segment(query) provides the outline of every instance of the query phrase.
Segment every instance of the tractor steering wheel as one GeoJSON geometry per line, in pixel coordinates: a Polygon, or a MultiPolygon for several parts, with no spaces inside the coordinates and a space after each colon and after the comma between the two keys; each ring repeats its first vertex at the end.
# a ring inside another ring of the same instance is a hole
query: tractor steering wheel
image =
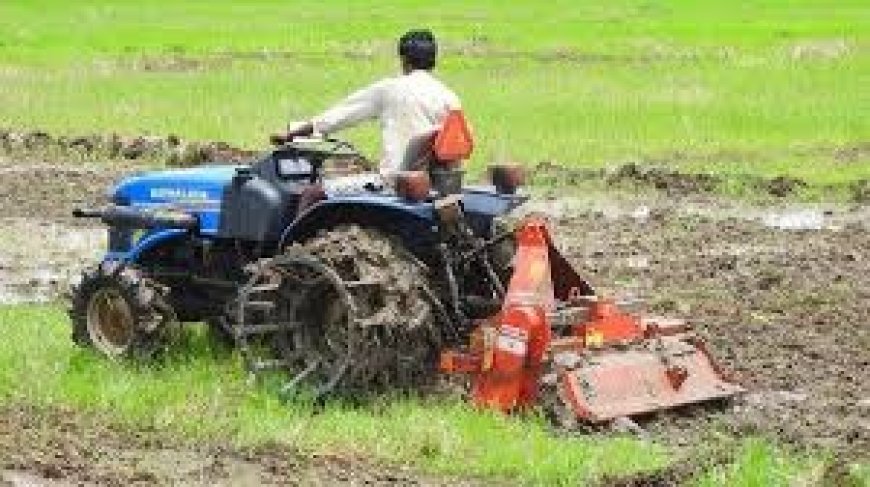
{"type": "Polygon", "coordinates": [[[315,137],[295,137],[291,139],[282,141],[278,150],[282,152],[292,154],[292,157],[300,157],[308,161],[311,165],[310,179],[312,183],[321,180],[324,163],[331,158],[342,159],[355,159],[360,162],[365,170],[371,170],[373,165],[353,144],[345,140],[326,136],[317,136],[315,137]]]}
{"type": "Polygon", "coordinates": [[[322,140],[333,144],[333,150],[337,152],[341,152],[340,156],[341,155],[351,155],[359,157],[363,157],[362,153],[351,143],[345,140],[327,136],[323,136],[322,140]]]}
{"type": "Polygon", "coordinates": [[[362,159],[366,159],[364,155],[352,144],[348,141],[336,138],[323,136],[314,136],[310,137],[295,137],[282,143],[280,148],[288,149],[300,154],[307,155],[320,159],[326,159],[332,157],[354,157],[362,159]]]}

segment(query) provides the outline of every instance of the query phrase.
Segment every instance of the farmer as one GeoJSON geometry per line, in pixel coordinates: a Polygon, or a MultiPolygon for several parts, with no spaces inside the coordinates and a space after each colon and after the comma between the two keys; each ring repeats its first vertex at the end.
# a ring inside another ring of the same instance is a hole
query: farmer
{"type": "Polygon", "coordinates": [[[460,108],[460,102],[456,94],[433,75],[432,71],[436,63],[437,43],[430,30],[410,30],[399,39],[398,49],[403,75],[381,80],[352,94],[345,99],[309,121],[291,123],[286,134],[279,134],[272,137],[273,142],[278,143],[298,137],[316,134],[330,134],[371,119],[377,119],[380,123],[382,134],[382,155],[379,168],[380,176],[387,182],[391,182],[398,171],[409,170],[425,157],[433,133],[438,130],[450,110],[460,108]]]}

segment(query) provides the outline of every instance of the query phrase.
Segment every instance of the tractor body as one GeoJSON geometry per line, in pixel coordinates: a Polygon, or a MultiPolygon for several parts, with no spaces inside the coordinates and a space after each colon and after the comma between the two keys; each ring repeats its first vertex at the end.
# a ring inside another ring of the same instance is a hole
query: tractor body
{"type": "Polygon", "coordinates": [[[77,216],[101,218],[109,227],[109,248],[102,262],[86,272],[72,299],[73,340],[114,357],[156,352],[169,339],[172,323],[205,321],[239,348],[252,375],[280,374],[280,395],[308,393],[319,399],[335,393],[353,397],[398,387],[411,388],[435,372],[471,374],[472,399],[479,405],[507,411],[543,404],[561,423],[600,422],[733,395],[742,390],[718,369],[701,341],[682,324],[663,319],[644,319],[626,314],[593,290],[557,251],[542,220],[533,216],[512,229],[499,220],[527,199],[514,193],[521,179],[510,167],[493,168],[494,187],[463,187],[460,167],[453,162],[433,166],[428,173],[400,173],[393,190],[363,178],[344,177],[345,185],[330,184],[329,161],[355,154],[345,142],[325,140],[287,143],[250,165],[214,166],[146,173],[125,179],[113,190],[109,207],[76,211],[77,216]]]}
{"type": "MultiPolygon", "coordinates": [[[[421,201],[409,200],[385,188],[363,185],[331,191],[319,185],[325,158],[332,154],[299,147],[285,147],[272,151],[251,165],[212,165],[193,168],[150,172],[132,176],[120,182],[110,193],[111,206],[97,210],[77,210],[77,216],[101,218],[109,227],[109,247],[104,257],[104,265],[135,266],[168,290],[167,298],[177,317],[184,321],[201,321],[224,316],[227,302],[235,298],[239,284],[245,280],[245,266],[260,259],[274,256],[293,243],[304,241],[322,231],[344,225],[360,225],[397,238],[419,259],[430,262],[437,258],[438,228],[435,206],[436,192],[421,201]]],[[[470,230],[483,239],[490,237],[495,219],[523,203],[526,197],[510,194],[501,194],[488,187],[466,188],[459,194],[470,230]]]]}

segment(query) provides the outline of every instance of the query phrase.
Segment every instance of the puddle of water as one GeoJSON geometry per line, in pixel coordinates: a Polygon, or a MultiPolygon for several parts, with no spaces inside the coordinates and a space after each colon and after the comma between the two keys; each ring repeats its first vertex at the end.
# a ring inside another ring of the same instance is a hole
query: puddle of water
{"type": "Polygon", "coordinates": [[[63,277],[62,273],[55,269],[51,269],[47,267],[38,267],[31,272],[30,283],[31,285],[40,287],[56,285],[63,277]]]}
{"type": "Polygon", "coordinates": [[[0,470],[0,484],[8,484],[14,487],[52,487],[69,486],[74,484],[68,483],[47,478],[31,473],[23,471],[9,470],[0,470]]]}
{"type": "Polygon", "coordinates": [[[64,294],[79,275],[83,268],[97,261],[106,247],[106,230],[100,227],[88,228],[75,227],[48,220],[10,218],[0,220],[0,225],[5,231],[0,238],[0,304],[7,304],[50,301],[64,294]]]}
{"type": "Polygon", "coordinates": [[[651,211],[649,207],[645,205],[640,205],[633,209],[629,214],[630,217],[640,222],[646,221],[650,218],[651,211]]]}
{"type": "Polygon", "coordinates": [[[795,210],[769,213],[762,216],[761,220],[764,225],[768,227],[786,230],[820,230],[826,227],[826,218],[823,212],[819,210],[807,209],[801,209],[795,210]]]}

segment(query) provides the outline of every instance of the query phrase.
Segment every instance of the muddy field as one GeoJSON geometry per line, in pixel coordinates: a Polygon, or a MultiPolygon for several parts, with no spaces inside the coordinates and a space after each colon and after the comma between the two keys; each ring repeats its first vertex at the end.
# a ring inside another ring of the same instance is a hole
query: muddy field
{"type": "MultiPolygon", "coordinates": [[[[691,410],[655,417],[642,423],[655,437],[675,446],[695,448],[716,430],[737,436],[760,435],[776,438],[800,449],[824,447],[843,459],[867,461],[870,448],[870,383],[865,379],[870,363],[870,291],[867,286],[870,273],[870,209],[866,206],[795,207],[790,209],[752,208],[702,197],[622,199],[611,203],[602,196],[582,199],[536,200],[530,207],[552,214],[558,241],[567,255],[595,285],[621,297],[642,299],[642,309],[688,318],[709,341],[714,353],[749,391],[726,407],[691,410]]],[[[80,268],[100,254],[104,239],[101,229],[85,226],[67,216],[74,205],[98,202],[108,185],[132,167],[19,166],[0,163],[0,302],[39,301],[61,295],[80,268]]],[[[88,449],[99,443],[90,436],[79,438],[79,421],[57,413],[40,413],[32,418],[20,409],[0,410],[0,457],[13,459],[0,463],[1,479],[22,484],[33,474],[66,482],[107,481],[111,483],[170,482],[233,483],[234,475],[258,475],[262,482],[286,482],[279,471],[308,472],[341,482],[322,461],[295,460],[293,454],[247,453],[222,449],[186,450],[181,457],[191,459],[188,466],[171,471],[149,471],[146,478],[126,465],[152,462],[167,454],[163,446],[135,441],[127,448],[127,437],[108,434],[108,451],[123,450],[122,461],[90,466],[88,449]],[[39,440],[23,452],[16,446],[35,435],[39,440]],[[138,452],[147,451],[146,460],[137,459],[138,452]]],[[[372,481],[418,482],[417,477],[380,478],[382,468],[372,481]]],[[[368,467],[353,464],[347,469],[369,476],[368,467]]]]}
{"type": "Polygon", "coordinates": [[[870,360],[870,291],[867,286],[870,269],[869,219],[866,207],[780,210],[712,207],[692,202],[635,207],[632,211],[608,209],[587,211],[556,202],[555,220],[563,250],[598,286],[629,299],[641,298],[647,311],[687,318],[709,342],[716,356],[749,391],[726,409],[707,408],[654,418],[645,426],[671,444],[693,446],[715,429],[739,436],[762,434],[801,447],[826,447],[847,458],[867,457],[870,446],[870,385],[866,376],[870,360]]]}
{"type": "Polygon", "coordinates": [[[99,255],[101,248],[105,248],[105,231],[95,227],[89,227],[71,217],[72,208],[96,204],[103,201],[107,187],[122,174],[130,172],[131,168],[87,167],[68,168],[39,164],[16,165],[0,163],[0,289],[0,302],[43,301],[64,293],[71,279],[91,260],[99,255]]]}

